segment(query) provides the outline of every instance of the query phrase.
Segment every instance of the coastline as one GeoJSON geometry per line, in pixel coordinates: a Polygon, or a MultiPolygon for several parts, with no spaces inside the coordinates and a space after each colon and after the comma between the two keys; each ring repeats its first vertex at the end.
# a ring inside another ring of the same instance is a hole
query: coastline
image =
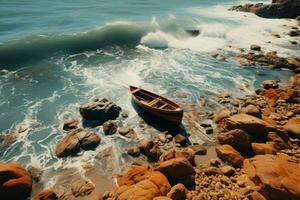
{"type": "MultiPolygon", "coordinates": [[[[114,122],[115,118],[127,119],[126,112],[112,102],[107,103],[114,108],[100,124],[89,124],[90,127],[104,126],[108,132],[104,135],[121,134],[125,142],[130,142],[132,148],[123,150],[122,158],[112,158],[114,150],[108,148],[97,155],[83,166],[79,166],[80,172],[71,169],[67,172],[60,170],[44,174],[40,172],[36,177],[29,168],[30,174],[22,172],[22,177],[32,177],[27,182],[27,186],[33,183],[31,194],[34,200],[43,199],[107,199],[154,199],[158,200],[177,199],[257,199],[279,199],[287,196],[291,199],[300,197],[300,189],[293,184],[297,182],[294,178],[282,173],[277,169],[286,168],[299,175],[300,154],[299,129],[300,82],[300,63],[299,58],[283,58],[272,52],[262,52],[262,48],[254,45],[234,56],[218,54],[211,55],[221,62],[227,59],[233,59],[242,66],[256,66],[270,67],[276,69],[289,69],[295,73],[287,83],[280,83],[276,80],[267,80],[250,95],[238,96],[225,92],[214,98],[218,105],[208,110],[199,110],[199,106],[204,106],[208,103],[206,99],[201,99],[198,106],[185,101],[186,93],[178,91],[177,97],[182,98],[183,106],[186,110],[183,121],[186,129],[178,128],[162,131],[158,134],[142,120],[138,121],[142,130],[156,136],[137,141],[136,134],[131,127],[121,127],[119,123],[114,122]],[[262,168],[269,167],[281,178],[288,180],[289,188],[284,191],[285,185],[277,185],[280,180],[273,177],[267,180],[260,176],[260,184],[256,183],[251,170],[253,166],[259,168],[262,176],[268,177],[262,168]],[[112,176],[102,176],[114,167],[120,167],[123,173],[112,180],[112,176]],[[62,175],[55,178],[55,183],[44,185],[39,183],[42,176],[43,181],[58,174],[62,175]],[[268,191],[267,183],[270,179],[274,183],[270,187],[280,194],[276,197],[268,191]],[[191,143],[189,139],[200,135],[205,143],[191,143]],[[126,160],[127,164],[121,167],[116,164],[118,159],[126,160]],[[261,166],[261,160],[269,160],[272,165],[261,166]],[[96,169],[106,166],[109,170],[103,173],[96,169]],[[71,187],[63,187],[71,182],[71,187]],[[280,167],[271,168],[273,164],[280,167]],[[290,123],[292,128],[285,125],[290,123]]],[[[92,150],[100,144],[102,138],[98,138],[93,131],[88,131],[80,125],[78,119],[63,122],[66,133],[58,143],[62,145],[53,149],[58,157],[68,157],[84,150],[92,150]],[[71,133],[75,136],[66,139],[71,133]]],[[[20,127],[0,140],[7,145],[11,144],[18,136],[26,131],[27,127],[20,127]]],[[[83,117],[93,121],[93,117],[80,111],[83,117]]],[[[86,103],[88,107],[99,100],[86,103]]],[[[292,27],[287,27],[287,30],[297,30],[292,27]]],[[[299,35],[295,35],[295,40],[299,39],[299,35]]]]}

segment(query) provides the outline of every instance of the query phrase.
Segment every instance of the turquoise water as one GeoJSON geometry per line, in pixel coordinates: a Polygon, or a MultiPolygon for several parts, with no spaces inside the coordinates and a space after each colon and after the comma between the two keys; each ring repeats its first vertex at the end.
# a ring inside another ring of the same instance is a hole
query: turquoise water
{"type": "Polygon", "coordinates": [[[231,6],[245,1],[228,0],[218,1],[205,0],[199,1],[149,1],[127,0],[102,1],[90,0],[85,1],[51,0],[40,1],[34,0],[16,0],[6,1],[2,0],[0,10],[0,133],[7,134],[8,130],[21,124],[29,128],[20,134],[17,141],[8,147],[0,148],[0,160],[19,162],[26,166],[33,164],[45,168],[58,167],[62,165],[79,163],[89,160],[104,147],[113,146],[117,154],[127,148],[124,139],[117,136],[104,137],[101,128],[94,129],[103,136],[102,143],[95,152],[84,152],[82,156],[65,159],[57,159],[53,153],[57,142],[62,136],[62,120],[72,116],[79,118],[78,106],[94,97],[105,97],[119,105],[129,113],[129,118],[119,123],[135,127],[140,139],[146,135],[138,128],[138,117],[131,105],[127,88],[129,84],[143,87],[179,101],[183,100],[174,95],[176,91],[182,91],[188,94],[187,102],[198,104],[200,98],[207,98],[212,101],[214,95],[224,91],[229,91],[236,96],[248,93],[264,79],[280,79],[285,82],[291,73],[287,71],[271,70],[267,68],[254,67],[240,68],[230,56],[241,48],[248,48],[253,43],[262,45],[264,50],[277,50],[280,56],[299,56],[299,47],[290,45],[289,38],[274,38],[271,33],[285,33],[284,24],[293,25],[295,21],[262,19],[247,13],[238,13],[226,11],[231,6]],[[209,55],[217,52],[227,55],[227,61],[223,62],[216,60],[209,55]],[[200,35],[196,37],[190,36],[185,30],[200,30],[200,35]]]}

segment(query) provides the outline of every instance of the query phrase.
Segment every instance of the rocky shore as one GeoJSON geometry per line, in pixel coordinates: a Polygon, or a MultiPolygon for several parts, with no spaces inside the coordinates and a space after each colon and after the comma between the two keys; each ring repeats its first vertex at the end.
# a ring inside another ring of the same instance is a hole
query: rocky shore
{"type": "MultiPolygon", "coordinates": [[[[121,166],[127,170],[117,176],[110,174],[108,181],[98,174],[101,166],[109,170],[113,168],[120,167],[112,157],[113,148],[107,148],[98,153],[92,161],[80,167],[85,170],[83,174],[78,174],[71,169],[52,172],[46,176],[44,170],[34,167],[24,168],[18,164],[12,163],[0,163],[0,198],[14,200],[24,200],[30,197],[34,200],[71,200],[75,199],[90,200],[126,200],[130,199],[145,200],[281,200],[300,200],[300,187],[299,183],[300,167],[300,58],[286,58],[278,56],[276,51],[265,52],[263,48],[255,44],[250,46],[249,50],[240,49],[240,53],[233,56],[234,60],[242,66],[258,66],[291,70],[295,74],[285,83],[281,83],[277,80],[266,80],[250,95],[234,97],[229,93],[223,93],[216,96],[215,100],[219,106],[210,110],[199,109],[208,103],[208,99],[199,99],[199,105],[185,102],[181,102],[186,111],[184,115],[185,130],[175,128],[157,131],[151,137],[139,139],[137,130],[120,122],[128,117],[128,113],[114,103],[104,98],[97,98],[80,106],[79,111],[82,119],[71,118],[63,122],[61,137],[57,143],[53,152],[57,158],[63,160],[81,155],[84,151],[93,151],[103,144],[103,137],[117,135],[126,141],[130,147],[123,152],[122,159],[128,160],[128,166],[121,166]],[[49,177],[58,175],[55,184],[45,186],[40,182],[45,177],[49,177]],[[196,135],[207,139],[205,145],[189,140],[196,135]],[[99,129],[103,132],[102,137],[98,134],[99,129]]],[[[299,2],[295,0],[273,0],[271,5],[258,4],[232,7],[232,10],[251,12],[263,17],[276,18],[296,18],[299,13],[299,2]]],[[[11,132],[0,139],[1,147],[5,148],[16,140],[18,135],[24,133],[29,128],[21,125],[14,128],[11,132]]],[[[289,35],[298,40],[300,35],[298,27],[290,29],[289,35]]],[[[142,119],[138,126],[146,133],[152,130],[142,119]]],[[[225,61],[226,57],[217,53],[214,57],[220,61],[225,61]]],[[[187,94],[178,91],[175,95],[185,100],[187,94]]]]}

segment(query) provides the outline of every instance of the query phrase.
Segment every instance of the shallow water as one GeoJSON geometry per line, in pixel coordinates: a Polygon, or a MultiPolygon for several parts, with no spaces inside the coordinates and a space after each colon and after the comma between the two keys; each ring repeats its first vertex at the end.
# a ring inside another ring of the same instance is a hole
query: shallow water
{"type": "MultiPolygon", "coordinates": [[[[43,168],[76,167],[81,168],[81,163],[93,162],[94,156],[103,148],[113,146],[118,159],[115,171],[126,161],[119,156],[131,142],[116,135],[104,137],[101,128],[94,129],[102,136],[102,144],[94,151],[82,152],[80,156],[63,159],[57,159],[54,154],[55,145],[62,136],[62,120],[71,116],[79,117],[78,106],[94,97],[104,97],[116,103],[129,113],[129,117],[120,124],[134,126],[140,138],[147,136],[138,127],[139,119],[130,102],[127,86],[132,85],[140,86],[182,102],[174,93],[181,90],[189,95],[185,102],[197,104],[200,98],[210,98],[223,91],[230,91],[235,97],[248,93],[264,79],[279,79],[285,82],[291,73],[287,71],[256,67],[241,68],[230,57],[224,62],[218,61],[211,57],[208,53],[221,52],[228,56],[242,48],[246,48],[255,43],[263,46],[263,50],[277,50],[281,56],[299,56],[299,46],[293,46],[289,43],[290,37],[275,38],[270,34],[286,32],[284,25],[292,25],[296,22],[290,20],[262,19],[248,13],[239,13],[226,11],[229,6],[246,2],[229,0],[217,1],[206,0],[200,1],[139,1],[135,0],[117,1],[38,1],[34,0],[28,1],[13,0],[11,1],[1,1],[0,14],[0,131],[3,135],[11,128],[21,123],[30,128],[19,135],[17,141],[10,146],[0,149],[0,161],[16,161],[26,166],[35,165],[43,168]],[[200,35],[196,37],[189,36],[184,30],[200,29],[200,35]]],[[[200,143],[205,141],[194,141],[200,143]]]]}

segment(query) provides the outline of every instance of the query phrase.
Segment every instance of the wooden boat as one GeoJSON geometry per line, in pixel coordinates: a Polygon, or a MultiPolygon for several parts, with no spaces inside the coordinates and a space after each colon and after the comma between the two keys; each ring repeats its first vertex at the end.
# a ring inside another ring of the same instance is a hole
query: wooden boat
{"type": "Polygon", "coordinates": [[[181,123],[183,115],[183,110],[181,106],[174,102],[168,99],[148,91],[143,89],[132,86],[130,86],[130,92],[132,96],[133,101],[143,109],[156,116],[173,124],[178,125],[181,123]]]}

